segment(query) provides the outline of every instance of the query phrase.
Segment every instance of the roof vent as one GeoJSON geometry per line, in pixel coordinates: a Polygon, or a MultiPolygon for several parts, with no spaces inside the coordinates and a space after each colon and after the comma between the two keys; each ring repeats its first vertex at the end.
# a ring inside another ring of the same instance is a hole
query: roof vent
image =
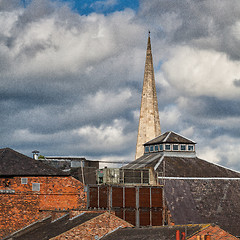
{"type": "Polygon", "coordinates": [[[38,160],[39,151],[38,150],[34,150],[32,151],[33,155],[33,159],[38,160]]]}

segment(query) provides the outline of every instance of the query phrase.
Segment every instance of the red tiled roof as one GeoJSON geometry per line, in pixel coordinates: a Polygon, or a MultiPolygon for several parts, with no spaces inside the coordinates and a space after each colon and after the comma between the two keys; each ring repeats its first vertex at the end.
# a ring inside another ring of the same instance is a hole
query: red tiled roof
{"type": "Polygon", "coordinates": [[[197,233],[196,233],[191,237],[187,239],[190,240],[196,240],[197,238],[197,236],[208,235],[212,236],[211,237],[211,240],[237,240],[239,239],[235,237],[222,229],[218,226],[208,225],[210,226],[208,226],[202,230],[201,230],[197,233]]]}

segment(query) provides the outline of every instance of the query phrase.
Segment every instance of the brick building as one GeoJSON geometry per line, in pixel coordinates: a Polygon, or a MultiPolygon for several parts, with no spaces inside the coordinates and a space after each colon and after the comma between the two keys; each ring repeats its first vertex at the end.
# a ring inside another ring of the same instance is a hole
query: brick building
{"type": "Polygon", "coordinates": [[[81,209],[86,207],[86,195],[83,184],[68,174],[37,161],[13,150],[9,148],[0,149],[0,162],[1,166],[0,171],[0,238],[6,235],[45,217],[49,214],[49,211],[56,210],[81,209]]]}
{"type": "Polygon", "coordinates": [[[62,216],[58,214],[58,218],[49,216],[42,220],[34,223],[25,228],[18,231],[4,238],[4,240],[38,240],[49,239],[54,240],[77,239],[86,240],[99,239],[104,236],[120,228],[131,227],[133,226],[125,221],[119,218],[112,213],[102,211],[94,212],[83,212],[71,211],[67,213],[65,212],[62,216]]]}

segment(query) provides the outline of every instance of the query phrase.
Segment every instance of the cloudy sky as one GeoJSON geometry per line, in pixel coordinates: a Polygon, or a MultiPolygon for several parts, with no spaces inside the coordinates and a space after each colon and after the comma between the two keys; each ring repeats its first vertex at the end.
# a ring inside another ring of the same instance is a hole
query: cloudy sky
{"type": "Polygon", "coordinates": [[[76,155],[94,159],[114,161],[129,161],[134,159],[142,87],[148,30],[151,30],[151,37],[162,132],[173,130],[197,142],[197,152],[199,157],[240,171],[240,9],[240,0],[153,0],[149,1],[145,0],[74,0],[55,1],[49,0],[0,0],[0,136],[1,147],[10,147],[31,157],[32,150],[37,149],[44,155],[76,155]]]}

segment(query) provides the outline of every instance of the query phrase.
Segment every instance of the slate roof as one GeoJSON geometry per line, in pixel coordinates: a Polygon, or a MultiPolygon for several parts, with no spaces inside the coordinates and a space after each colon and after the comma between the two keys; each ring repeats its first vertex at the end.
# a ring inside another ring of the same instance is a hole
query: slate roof
{"type": "Polygon", "coordinates": [[[0,149],[0,176],[65,176],[70,174],[59,170],[40,162],[20,153],[13,150],[14,149],[6,148],[2,148],[4,149],[0,149]]]}
{"type": "Polygon", "coordinates": [[[240,178],[240,173],[230,169],[220,166],[197,157],[193,157],[183,156],[180,153],[179,156],[175,155],[172,156],[161,153],[149,153],[151,154],[146,154],[132,162],[123,167],[125,169],[133,169],[150,168],[154,168],[158,173],[159,171],[159,176],[163,175],[163,171],[165,177],[225,177],[240,178]]]}
{"type": "Polygon", "coordinates": [[[240,236],[240,200],[240,179],[227,178],[223,179],[199,179],[166,179],[165,181],[164,192],[167,204],[175,224],[204,223],[214,223],[220,226],[221,228],[235,236],[240,236]]]}
{"type": "Polygon", "coordinates": [[[51,217],[49,217],[43,221],[37,222],[36,223],[29,226],[3,239],[4,240],[8,240],[6,239],[13,240],[46,240],[52,238],[61,234],[85,222],[102,214],[103,213],[85,213],[70,219],[69,218],[69,214],[67,214],[60,218],[54,221],[51,221],[51,217]]]}
{"type": "Polygon", "coordinates": [[[180,229],[180,232],[187,232],[187,236],[190,236],[204,228],[209,225],[203,224],[196,224],[198,225],[174,226],[153,227],[143,228],[129,228],[119,229],[116,231],[102,238],[102,240],[110,240],[114,239],[123,240],[154,240],[175,240],[176,238],[176,231],[180,229]]]}
{"type": "Polygon", "coordinates": [[[172,131],[168,132],[166,132],[163,134],[145,143],[144,146],[148,145],[164,143],[175,143],[192,144],[196,144],[195,142],[174,132],[172,131]]]}

